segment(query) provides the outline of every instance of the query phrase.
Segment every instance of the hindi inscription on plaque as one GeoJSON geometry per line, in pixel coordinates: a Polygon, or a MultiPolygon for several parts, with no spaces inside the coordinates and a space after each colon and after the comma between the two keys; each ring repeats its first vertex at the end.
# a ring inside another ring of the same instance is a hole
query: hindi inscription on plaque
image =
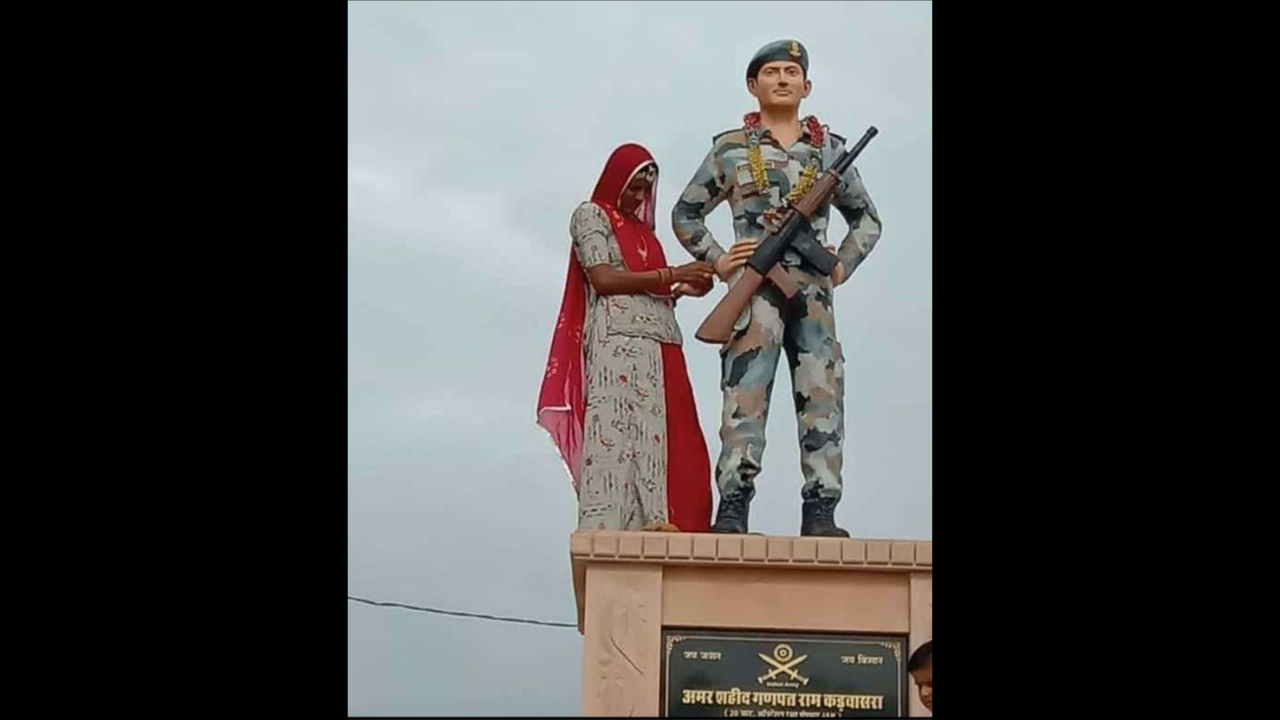
{"type": "Polygon", "coordinates": [[[663,715],[670,717],[817,718],[856,717],[902,717],[907,713],[906,638],[898,636],[844,635],[663,629],[662,700],[663,715]]]}

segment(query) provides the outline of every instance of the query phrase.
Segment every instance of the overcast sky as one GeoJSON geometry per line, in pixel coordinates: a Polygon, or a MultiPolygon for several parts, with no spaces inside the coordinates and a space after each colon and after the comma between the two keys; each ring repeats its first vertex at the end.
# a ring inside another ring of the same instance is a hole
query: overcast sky
{"type": "MultiPolygon", "coordinates": [[[[932,540],[932,3],[545,3],[357,3],[348,11],[348,593],[363,597],[458,610],[571,622],[575,619],[567,540],[576,522],[576,498],[552,443],[535,422],[535,406],[570,252],[569,217],[587,199],[612,148],[631,140],[648,146],[660,165],[658,234],[673,265],[688,260],[670,228],[669,211],[718,132],[737,126],[755,106],[744,85],[745,66],[756,49],[774,39],[796,37],[808,48],[813,92],[801,108],[852,141],[873,124],[881,130],[857,164],[886,227],[877,249],[836,294],[837,329],[846,354],[845,492],[836,519],[858,537],[932,540]]],[[[348,714],[574,715],[580,711],[582,641],[576,630],[505,624],[370,607],[348,601],[348,714]]],[[[781,363],[751,529],[772,534],[798,534],[801,476],[789,380],[781,363]]],[[[720,284],[708,299],[682,300],[677,310],[703,429],[714,461],[718,454],[719,376],[716,348],[693,341],[693,331],[725,291],[720,284]]],[[[727,202],[708,221],[725,247],[734,239],[727,202]]],[[[842,237],[845,223],[832,212],[832,238],[842,237]]]]}

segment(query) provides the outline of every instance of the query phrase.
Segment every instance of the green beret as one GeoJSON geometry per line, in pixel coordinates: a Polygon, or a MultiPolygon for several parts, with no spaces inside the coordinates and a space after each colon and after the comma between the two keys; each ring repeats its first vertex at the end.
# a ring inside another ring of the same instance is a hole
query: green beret
{"type": "Polygon", "coordinates": [[[781,61],[791,61],[799,64],[807,76],[808,68],[808,56],[807,51],[802,44],[794,40],[778,40],[765,45],[752,58],[747,69],[747,78],[754,78],[762,66],[770,62],[781,61]]]}

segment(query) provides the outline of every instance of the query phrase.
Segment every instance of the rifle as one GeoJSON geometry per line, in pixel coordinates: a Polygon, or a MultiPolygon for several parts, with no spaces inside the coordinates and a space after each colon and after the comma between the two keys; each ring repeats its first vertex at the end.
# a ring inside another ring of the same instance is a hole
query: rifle
{"type": "Polygon", "coordinates": [[[807,193],[786,210],[777,229],[770,232],[745,263],[743,274],[700,326],[695,335],[698,340],[709,343],[720,344],[727,342],[732,335],[734,325],[767,277],[790,299],[800,288],[777,262],[788,248],[793,248],[825,274],[830,274],[838,261],[834,255],[814,241],[809,219],[828,202],[836,190],[843,174],[878,131],[873,125],[853,147],[844,151],[807,193]]]}

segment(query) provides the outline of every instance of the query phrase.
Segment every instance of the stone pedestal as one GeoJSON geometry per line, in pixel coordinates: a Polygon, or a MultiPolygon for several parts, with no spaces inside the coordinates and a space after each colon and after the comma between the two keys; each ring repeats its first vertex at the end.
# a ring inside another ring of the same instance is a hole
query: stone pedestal
{"type": "MultiPolygon", "coordinates": [[[[661,716],[662,629],[666,628],[809,633],[891,635],[907,637],[908,653],[932,637],[932,542],[598,531],[573,533],[570,544],[579,629],[585,640],[582,711],[585,716],[661,716]]],[[[912,717],[929,717],[910,685],[908,706],[912,717]]]]}

